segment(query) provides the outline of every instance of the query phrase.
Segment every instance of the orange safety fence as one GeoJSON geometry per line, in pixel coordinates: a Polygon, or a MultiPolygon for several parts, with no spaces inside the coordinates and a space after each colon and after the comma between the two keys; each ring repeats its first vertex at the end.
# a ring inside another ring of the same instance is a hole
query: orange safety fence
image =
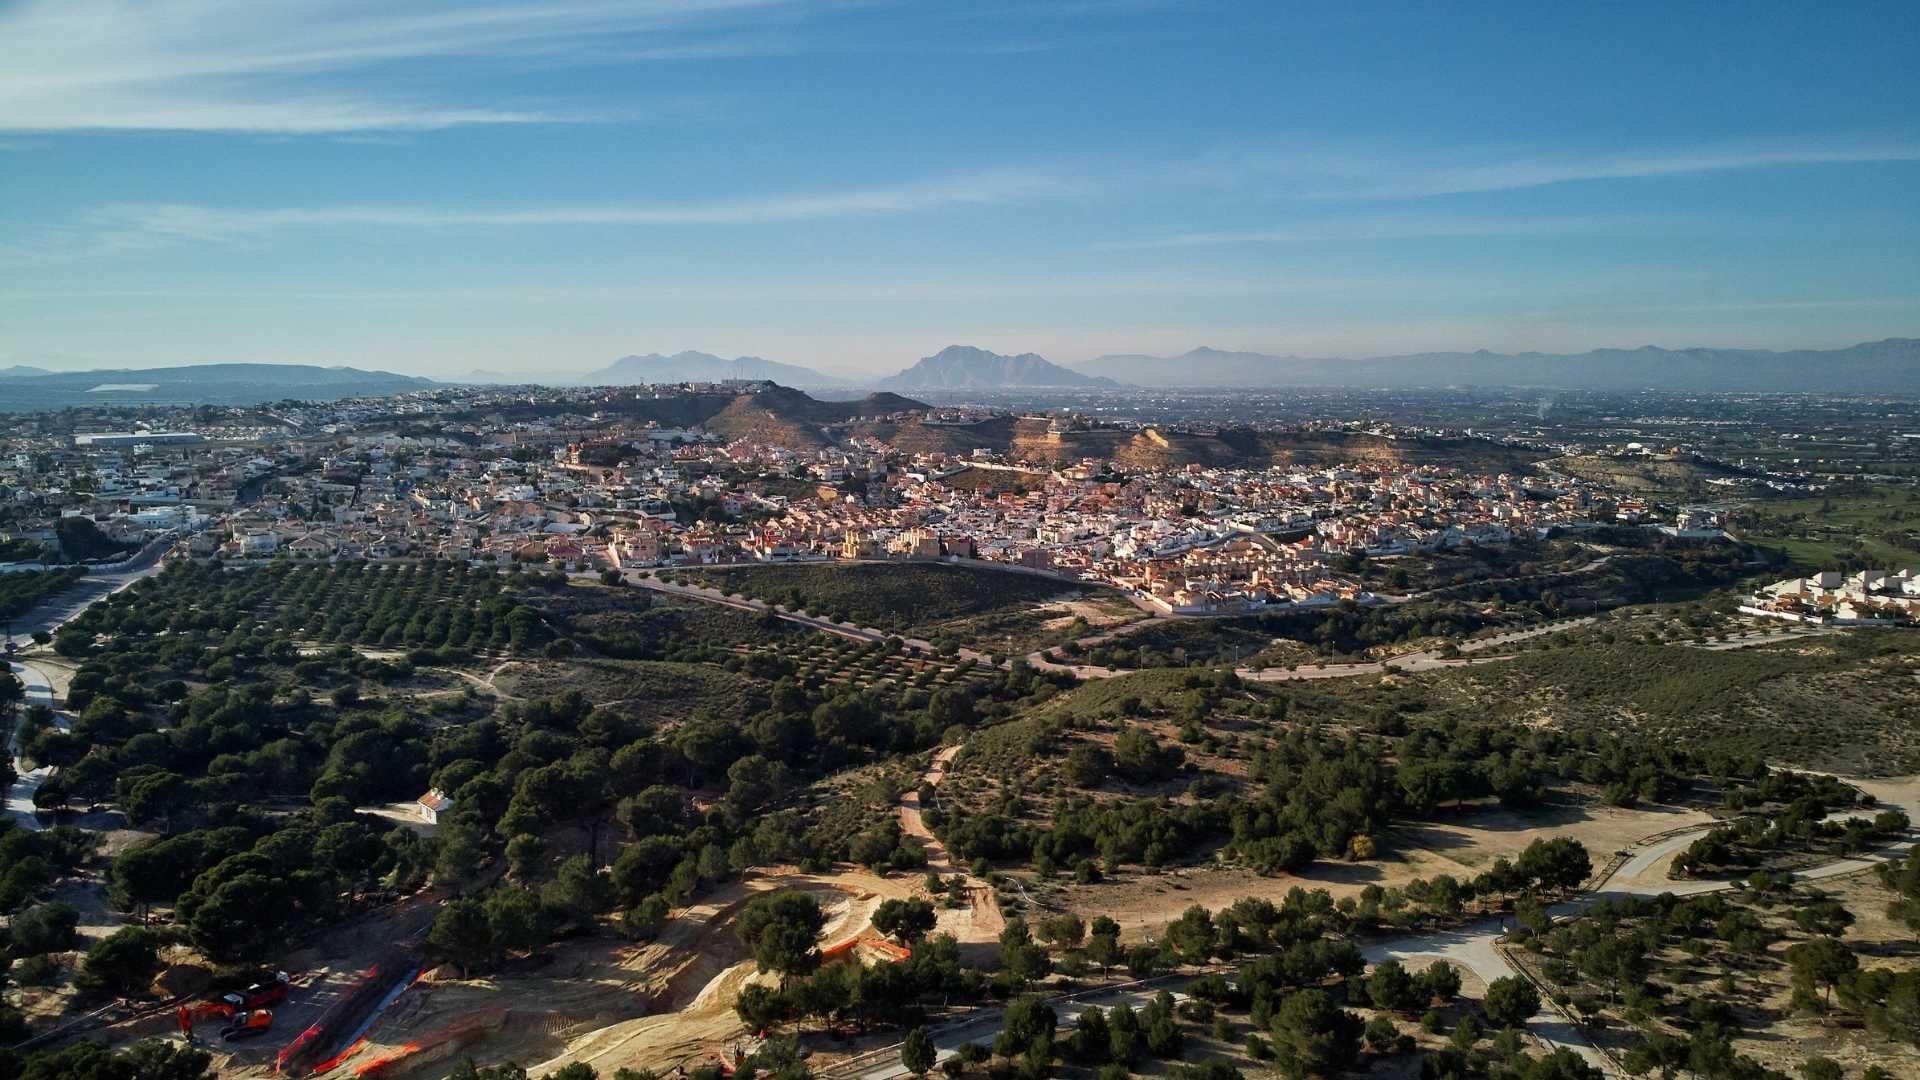
{"type": "Polygon", "coordinates": [[[871,951],[879,953],[891,962],[903,961],[911,956],[911,950],[878,937],[856,937],[822,950],[822,962],[830,963],[839,961],[855,955],[863,947],[871,951]]]}
{"type": "Polygon", "coordinates": [[[426,969],[416,968],[397,983],[374,1007],[351,1038],[346,1046],[333,1056],[313,1066],[311,1073],[315,1075],[323,1075],[330,1072],[359,1052],[370,1040],[370,1032],[386,1009],[403,993],[417,982],[426,969]]]}
{"type": "Polygon", "coordinates": [[[504,1022],[507,1011],[505,1007],[492,1007],[475,1016],[455,1022],[356,1067],[353,1072],[356,1077],[380,1080],[403,1072],[407,1069],[436,1061],[481,1037],[504,1022]]]}

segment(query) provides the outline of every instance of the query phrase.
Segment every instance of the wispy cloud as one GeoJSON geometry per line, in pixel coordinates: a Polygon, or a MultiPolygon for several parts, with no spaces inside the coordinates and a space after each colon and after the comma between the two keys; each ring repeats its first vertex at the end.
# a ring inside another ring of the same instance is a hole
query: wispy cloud
{"type": "Polygon", "coordinates": [[[1650,179],[1751,169],[1920,160],[1920,137],[1910,133],[1838,133],[1595,151],[1569,148],[1496,146],[1463,149],[1357,145],[1339,142],[1225,148],[1177,171],[1188,178],[1222,186],[1262,185],[1270,194],[1310,199],[1393,199],[1518,190],[1581,182],[1650,179]]]}
{"type": "Polygon", "coordinates": [[[668,204],[491,209],[361,205],[353,206],[238,208],[177,204],[135,204],[104,207],[90,215],[90,224],[107,234],[123,233],[175,239],[235,240],[282,230],[319,227],[504,228],[559,226],[635,226],[740,225],[838,218],[902,215],[973,205],[993,205],[1063,194],[1075,189],[1073,184],[1047,172],[1008,169],[893,185],[809,193],[793,193],[723,201],[668,204]]]}
{"type": "Polygon", "coordinates": [[[1303,221],[1278,227],[1176,233],[1162,236],[1106,241],[1093,245],[1096,250],[1165,250],[1252,245],[1281,245],[1508,236],[1548,236],[1587,232],[1615,232],[1644,225],[1651,219],[1615,216],[1611,217],[1514,218],[1377,217],[1303,221]]]}
{"type": "MultiPolygon", "coordinates": [[[[588,61],[618,53],[629,59],[650,48],[664,56],[691,45],[671,38],[744,13],[798,6],[800,0],[544,0],[538,3],[432,1],[408,7],[372,0],[280,0],[270,3],[233,3],[226,0],[28,0],[0,10],[0,131],[181,130],[310,134],[587,119],[574,110],[508,102],[458,102],[463,85],[449,85],[454,104],[400,91],[371,91],[391,64],[446,59],[588,61]]],[[[485,68],[465,64],[463,76],[485,86],[485,68]]]]}
{"type": "Polygon", "coordinates": [[[276,288],[32,289],[0,291],[0,303],[36,304],[54,301],[158,301],[218,305],[335,302],[364,306],[420,307],[513,304],[562,305],[583,304],[660,305],[766,303],[873,305],[901,304],[991,303],[1034,298],[1081,299],[1188,296],[1263,296],[1345,294],[1374,289],[1406,288],[1406,281],[1314,275],[1295,278],[1227,276],[1074,278],[1069,276],[992,278],[668,281],[614,285],[593,282],[433,288],[276,288]]]}

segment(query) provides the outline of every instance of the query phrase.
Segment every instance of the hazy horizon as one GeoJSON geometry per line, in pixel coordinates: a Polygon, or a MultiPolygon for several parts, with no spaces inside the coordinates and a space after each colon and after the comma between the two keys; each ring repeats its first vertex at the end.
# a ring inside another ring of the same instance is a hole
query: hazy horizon
{"type": "MultiPolygon", "coordinates": [[[[30,358],[0,357],[0,370],[16,366],[41,368],[53,374],[231,363],[352,368],[453,381],[465,376],[525,376],[529,383],[566,380],[594,373],[628,357],[672,356],[685,352],[705,353],[727,360],[749,357],[803,367],[852,382],[865,379],[877,380],[893,375],[948,346],[977,346],[1006,356],[1039,351],[1010,345],[996,348],[969,341],[955,341],[873,368],[837,368],[754,351],[724,352],[698,348],[648,349],[576,364],[548,363],[538,368],[489,368],[480,366],[448,371],[313,360],[259,359],[221,359],[173,364],[151,363],[103,363],[70,356],[38,362],[30,358]]],[[[1279,359],[1361,360],[1403,355],[1478,352],[1484,347],[1417,348],[1374,353],[1328,354],[1253,348],[1228,348],[1206,342],[1171,350],[1114,349],[1081,356],[1040,354],[1050,361],[1069,367],[1083,367],[1106,356],[1147,355],[1169,358],[1207,347],[1221,352],[1262,354],[1279,359]]],[[[1653,342],[1603,344],[1580,349],[1489,349],[1498,354],[1540,353],[1550,355],[1576,355],[1606,349],[1628,351],[1648,347],[1677,351],[1699,349],[1784,352],[1798,350],[1833,351],[1871,342],[1861,339],[1829,344],[1790,345],[1778,347],[1701,343],[1674,344],[1653,342]]],[[[1888,335],[1893,339],[1920,339],[1918,333],[1888,335]]]]}
{"type": "Polygon", "coordinates": [[[1579,352],[1598,347],[1828,348],[1920,333],[1920,70],[1911,61],[1920,7],[1889,2],[1836,7],[1626,4],[1581,11],[1528,5],[1321,7],[1141,0],[926,5],[795,0],[561,0],[536,6],[322,0],[236,7],[197,0],[0,0],[0,362],[64,370],[219,362],[311,363],[433,375],[588,372],[634,352],[749,354],[855,379],[885,375],[954,342],[1075,364],[1105,353],[1176,354],[1197,346],[1278,354],[1358,357],[1432,351],[1579,352]]]}

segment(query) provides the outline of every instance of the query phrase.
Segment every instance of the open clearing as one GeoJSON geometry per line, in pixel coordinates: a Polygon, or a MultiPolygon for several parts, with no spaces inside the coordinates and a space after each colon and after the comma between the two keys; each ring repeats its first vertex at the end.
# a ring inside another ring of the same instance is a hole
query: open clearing
{"type": "Polygon", "coordinates": [[[1471,812],[1450,823],[1395,827],[1390,833],[1386,857],[1362,862],[1319,861],[1303,872],[1263,875],[1242,867],[1203,866],[1121,876],[1097,885],[1068,885],[1059,893],[1066,909],[1110,915],[1130,937],[1155,932],[1193,904],[1217,910],[1247,896],[1279,901],[1292,889],[1325,889],[1336,898],[1356,894],[1368,886],[1399,887],[1414,879],[1449,874],[1460,880],[1478,875],[1500,856],[1513,858],[1533,840],[1569,835],[1588,846],[1597,867],[1613,853],[1648,835],[1706,824],[1714,819],[1702,811],[1665,808],[1620,809],[1597,804],[1547,808],[1529,815],[1495,808],[1471,812]]]}

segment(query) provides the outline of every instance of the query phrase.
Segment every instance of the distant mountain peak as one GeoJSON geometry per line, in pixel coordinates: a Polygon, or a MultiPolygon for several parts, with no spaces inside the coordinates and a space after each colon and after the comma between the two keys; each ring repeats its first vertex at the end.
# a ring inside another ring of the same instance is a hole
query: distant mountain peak
{"type": "Polygon", "coordinates": [[[668,356],[657,353],[623,356],[607,367],[584,375],[581,380],[590,385],[693,382],[716,382],[730,380],[768,380],[787,385],[826,387],[844,385],[844,381],[805,367],[772,361],[753,356],[741,356],[730,360],[698,350],[684,350],[668,356]]]}
{"type": "Polygon", "coordinates": [[[1080,373],[1055,364],[1032,352],[1010,355],[999,354],[975,346],[950,345],[897,374],[881,380],[878,385],[884,388],[907,389],[984,389],[1018,387],[1112,387],[1121,385],[1114,379],[1080,373]]]}

